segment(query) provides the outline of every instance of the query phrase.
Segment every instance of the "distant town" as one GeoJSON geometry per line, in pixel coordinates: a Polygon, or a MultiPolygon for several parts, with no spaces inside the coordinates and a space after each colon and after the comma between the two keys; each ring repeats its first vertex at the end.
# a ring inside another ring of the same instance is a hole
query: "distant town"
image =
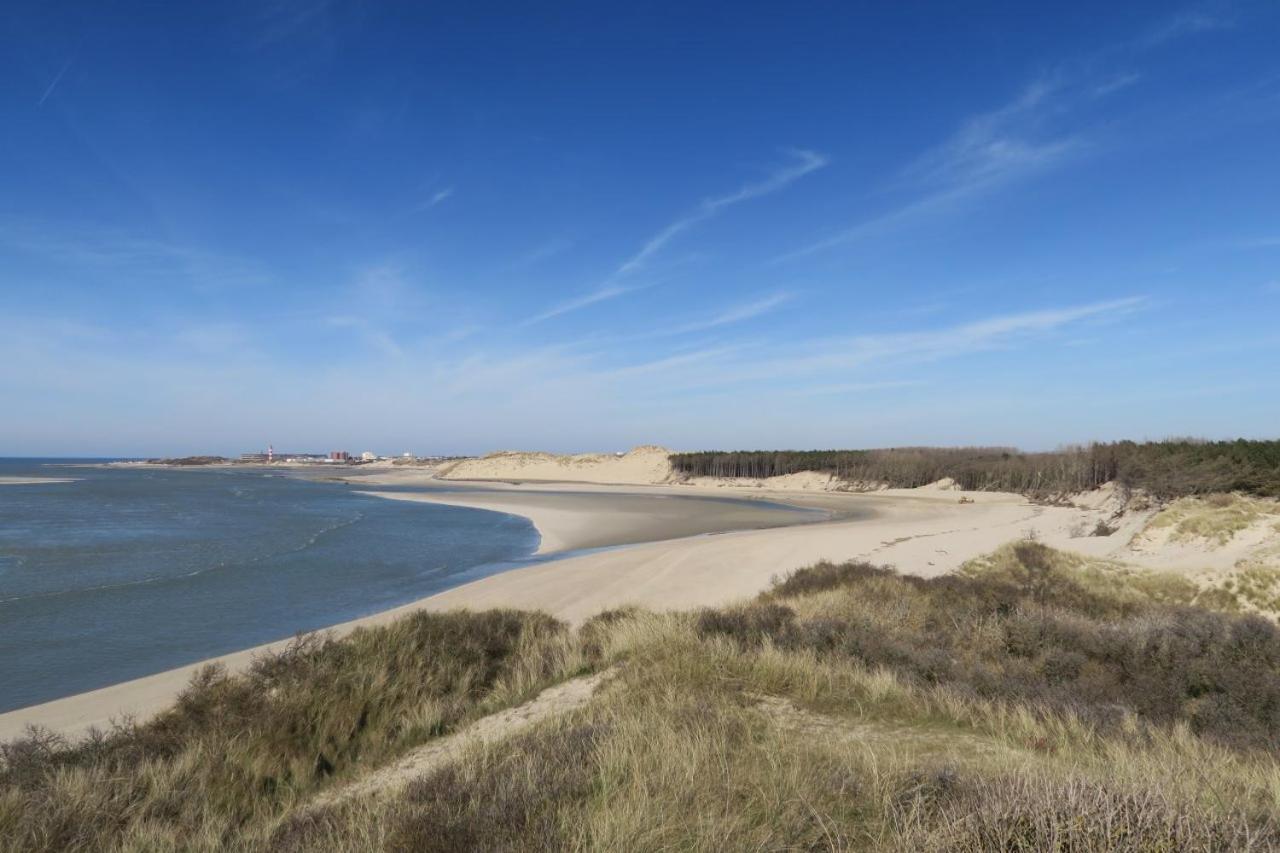
{"type": "Polygon", "coordinates": [[[356,464],[396,459],[415,460],[417,456],[407,452],[398,457],[381,456],[370,451],[365,451],[357,455],[344,450],[336,450],[326,453],[294,453],[276,452],[270,445],[265,452],[248,452],[240,454],[239,461],[245,463],[268,463],[281,462],[285,463],[356,464]]]}
{"type": "Polygon", "coordinates": [[[435,456],[420,456],[410,452],[404,452],[395,456],[378,454],[367,450],[357,454],[344,450],[332,450],[327,453],[293,453],[277,451],[270,445],[265,451],[242,453],[238,459],[240,463],[259,464],[285,463],[290,464],[326,464],[357,465],[378,462],[390,462],[394,464],[431,464],[457,457],[435,456]]]}
{"type": "Polygon", "coordinates": [[[266,450],[241,453],[238,459],[214,455],[198,455],[170,458],[156,458],[145,460],[148,464],[183,466],[224,465],[231,464],[296,464],[333,465],[362,465],[380,462],[396,465],[431,465],[462,457],[444,456],[425,456],[407,452],[393,456],[366,451],[357,454],[344,450],[333,450],[326,453],[275,451],[271,445],[266,450]]]}

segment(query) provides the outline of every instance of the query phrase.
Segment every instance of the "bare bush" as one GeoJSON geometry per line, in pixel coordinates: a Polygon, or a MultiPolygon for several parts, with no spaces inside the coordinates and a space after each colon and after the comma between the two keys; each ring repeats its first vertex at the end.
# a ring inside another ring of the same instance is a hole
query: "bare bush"
{"type": "Polygon", "coordinates": [[[901,849],[956,852],[1067,850],[1083,853],[1121,851],[1169,851],[1273,850],[1280,844],[1280,835],[1273,824],[1257,823],[1237,814],[1208,814],[1174,802],[1150,789],[1126,791],[1081,778],[1053,779],[1030,776],[977,777],[937,772],[911,778],[895,806],[894,821],[901,849]]]}

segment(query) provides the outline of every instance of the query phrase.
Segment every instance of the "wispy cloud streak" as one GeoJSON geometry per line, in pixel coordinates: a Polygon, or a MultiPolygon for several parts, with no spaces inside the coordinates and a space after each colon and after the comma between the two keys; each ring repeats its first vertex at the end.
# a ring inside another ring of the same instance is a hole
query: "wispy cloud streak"
{"type": "Polygon", "coordinates": [[[613,345],[671,338],[727,327],[768,315],[793,299],[793,294],[786,292],[778,292],[740,304],[728,307],[697,320],[660,327],[648,331],[632,334],[608,335],[594,335],[581,342],[585,346],[605,341],[613,345]]]}
{"type": "Polygon", "coordinates": [[[1042,128],[1046,115],[1063,107],[1059,82],[1047,78],[1031,84],[1011,102],[995,110],[969,118],[948,140],[921,155],[903,170],[903,181],[918,190],[917,197],[887,212],[863,220],[830,237],[784,255],[779,261],[808,255],[843,244],[849,243],[946,207],[977,194],[1060,163],[1083,145],[1079,136],[1050,133],[1042,128]]]}
{"type": "Polygon", "coordinates": [[[525,320],[523,325],[530,325],[545,321],[604,301],[609,300],[641,288],[640,286],[625,286],[614,284],[607,284],[591,292],[558,304],[525,320]]]}
{"type": "Polygon", "coordinates": [[[735,192],[722,196],[703,200],[693,211],[669,224],[652,237],[633,255],[626,260],[594,291],[556,305],[525,320],[524,325],[534,324],[641,289],[645,285],[625,285],[621,282],[642,270],[652,258],[676,237],[701,223],[713,218],[732,206],[782,190],[799,179],[827,165],[829,161],[822,155],[809,150],[800,149],[791,151],[794,163],[776,172],[764,180],[745,185],[735,192]]]}
{"type": "Polygon", "coordinates": [[[434,193],[426,200],[418,205],[414,208],[415,212],[420,212],[428,210],[440,204],[452,196],[454,192],[454,187],[448,187],[434,193]]]}
{"type": "Polygon", "coordinates": [[[716,198],[703,200],[694,211],[670,224],[655,235],[634,255],[622,264],[615,272],[615,277],[625,276],[640,270],[649,259],[675,237],[694,226],[715,216],[728,207],[781,190],[797,180],[827,165],[829,160],[818,153],[807,150],[797,150],[792,153],[798,161],[795,165],[777,172],[764,181],[744,186],[734,193],[716,198]]]}
{"type": "Polygon", "coordinates": [[[1146,301],[1145,297],[1136,296],[1075,306],[995,316],[939,330],[919,332],[861,336],[827,343],[811,362],[811,366],[854,367],[891,359],[925,361],[974,353],[1030,339],[1078,322],[1091,319],[1114,319],[1136,310],[1146,301]]]}
{"type": "Polygon", "coordinates": [[[972,118],[947,142],[926,154],[908,168],[907,174],[923,183],[962,188],[976,188],[1048,165],[1068,151],[1074,143],[1070,137],[1035,139],[1035,125],[1038,114],[1058,92],[1058,84],[1049,79],[1033,83],[1011,103],[995,111],[972,118]]]}
{"type": "Polygon", "coordinates": [[[901,176],[914,190],[913,197],[892,209],[868,217],[839,232],[779,257],[779,261],[792,260],[869,237],[951,208],[971,198],[1059,166],[1090,148],[1089,131],[1097,129],[1079,121],[1098,100],[1115,95],[1138,82],[1143,75],[1125,67],[1146,50],[1186,37],[1234,26],[1234,21],[1201,9],[1190,9],[1159,22],[1141,36],[1063,65],[1032,82],[1011,102],[995,110],[971,117],[949,138],[908,165],[901,176]],[[1075,127],[1062,129],[1070,121],[1075,127]]]}
{"type": "Polygon", "coordinates": [[[677,325],[656,334],[665,335],[676,335],[709,330],[743,322],[768,314],[792,299],[792,294],[780,292],[740,305],[729,308],[703,320],[677,325]]]}
{"type": "Polygon", "coordinates": [[[571,249],[575,244],[574,240],[564,237],[558,237],[547,241],[520,256],[510,265],[514,268],[519,269],[534,266],[558,256],[571,249]]]}
{"type": "Polygon", "coordinates": [[[1155,47],[1185,36],[1218,30],[1229,29],[1235,26],[1234,19],[1212,14],[1202,9],[1189,9],[1181,12],[1159,23],[1138,40],[1138,45],[1142,47],[1155,47]]]}
{"type": "MultiPolygon", "coordinates": [[[[437,418],[462,446],[509,440],[509,420],[518,413],[528,417],[520,435],[563,441],[575,422],[609,423],[599,412],[601,400],[617,401],[617,412],[643,419],[682,394],[702,407],[717,398],[745,413],[766,400],[842,395],[907,394],[917,385],[940,386],[950,372],[929,365],[992,351],[1063,346],[1078,327],[1125,318],[1144,304],[1138,297],[993,316],[951,326],[900,333],[834,337],[808,342],[790,338],[743,340],[718,345],[624,354],[613,348],[591,353],[565,346],[522,347],[491,336],[428,349],[387,338],[376,324],[342,323],[352,334],[304,360],[281,358],[277,343],[282,335],[314,326],[314,320],[272,317],[269,324],[212,321],[196,328],[157,323],[131,330],[95,330],[54,315],[0,316],[0,390],[46,402],[53,388],[65,399],[130,400],[130,407],[106,407],[96,423],[136,425],[138,407],[184,413],[179,421],[157,417],[163,428],[130,432],[162,444],[183,433],[191,443],[227,440],[208,423],[259,422],[265,412],[293,418],[300,440],[326,441],[335,429],[366,433],[385,421],[437,418]],[[334,411],[316,403],[315,387],[344,387],[348,405],[334,411]],[[369,421],[368,411],[381,412],[382,422],[369,421]]],[[[601,441],[594,431],[585,440],[601,441]]]]}
{"type": "Polygon", "coordinates": [[[69,59],[63,66],[47,87],[37,102],[37,106],[42,106],[53,93],[73,63],[74,59],[69,59]]]}
{"type": "Polygon", "coordinates": [[[137,275],[150,277],[175,276],[188,283],[206,287],[262,284],[270,276],[253,261],[200,248],[115,229],[83,225],[63,226],[42,221],[0,217],[0,246],[39,257],[46,262],[62,266],[127,269],[137,275]]]}
{"type": "Polygon", "coordinates": [[[835,379],[848,380],[850,372],[901,364],[919,364],[961,357],[1036,341],[1078,323],[1117,320],[1144,306],[1145,297],[1129,297],[1121,299],[989,317],[960,325],[925,331],[829,338],[800,344],[777,346],[736,347],[733,358],[717,362],[708,355],[698,360],[704,369],[692,371],[687,364],[667,378],[671,388],[687,390],[771,381],[829,384],[835,379]]]}

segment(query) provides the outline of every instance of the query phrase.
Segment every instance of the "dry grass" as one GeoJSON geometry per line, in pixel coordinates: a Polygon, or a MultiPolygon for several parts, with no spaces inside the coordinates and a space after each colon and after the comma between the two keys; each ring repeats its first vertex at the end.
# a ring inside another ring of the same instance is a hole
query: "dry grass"
{"type": "Polygon", "coordinates": [[[480,614],[414,614],[389,627],[357,631],[341,642],[317,634],[301,638],[286,652],[260,659],[247,675],[232,677],[212,667],[200,673],[173,709],[144,725],[124,724],[72,747],[39,733],[0,749],[0,846],[13,850],[99,850],[133,846],[143,849],[214,849],[240,842],[329,783],[387,759],[490,710],[520,700],[538,687],[582,667],[575,640],[562,624],[538,614],[492,611],[480,614]]]}
{"type": "Polygon", "coordinates": [[[1205,603],[1197,601],[1202,588],[1182,575],[1150,571],[1120,562],[1052,549],[1035,543],[1007,543],[993,553],[975,559],[963,565],[958,573],[963,577],[1003,582],[1025,587],[1031,583],[1036,572],[1060,579],[1069,579],[1072,585],[1080,588],[1095,597],[1131,608],[1151,604],[1188,605],[1205,603]]]}
{"type": "Polygon", "coordinates": [[[602,614],[573,635],[541,616],[510,614],[433,616],[346,644],[310,643],[242,680],[218,678],[193,690],[196,700],[157,729],[161,751],[134,731],[130,763],[102,746],[94,753],[32,743],[10,751],[0,790],[0,843],[12,849],[474,850],[1165,850],[1280,849],[1274,818],[1280,808],[1280,717],[1280,632],[1262,619],[1208,610],[1194,588],[1019,542],[949,578],[923,580],[860,564],[822,565],[791,575],[757,601],[738,607],[664,615],[632,610],[602,614]],[[349,798],[323,808],[308,805],[330,778],[346,777],[572,672],[606,665],[619,672],[592,702],[504,741],[477,743],[396,795],[349,798]],[[250,708],[230,723],[219,721],[227,709],[250,708]],[[333,767],[320,773],[317,753],[333,767]]]}
{"type": "Polygon", "coordinates": [[[1176,542],[1206,542],[1220,546],[1228,544],[1236,535],[1260,523],[1268,524],[1273,532],[1280,532],[1280,501],[1237,494],[1214,494],[1202,497],[1184,497],[1172,502],[1158,513],[1148,524],[1148,531],[1168,530],[1170,539],[1176,542]]]}
{"type": "Polygon", "coordinates": [[[1251,827],[1245,821],[1214,819],[1165,797],[1156,789],[1125,791],[1089,779],[1032,774],[988,778],[944,773],[926,777],[905,793],[894,815],[899,849],[957,852],[1068,850],[1075,851],[1163,851],[1187,853],[1232,850],[1242,851],[1272,849],[1276,839],[1270,830],[1251,827]]]}

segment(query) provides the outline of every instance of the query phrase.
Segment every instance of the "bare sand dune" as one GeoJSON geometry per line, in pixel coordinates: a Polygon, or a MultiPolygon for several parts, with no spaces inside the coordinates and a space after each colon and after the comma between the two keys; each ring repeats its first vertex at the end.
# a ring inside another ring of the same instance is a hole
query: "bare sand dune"
{"type": "MultiPolygon", "coordinates": [[[[843,558],[873,552],[886,544],[973,526],[992,525],[992,533],[972,545],[979,549],[1012,537],[1022,522],[1039,511],[1015,498],[972,506],[957,506],[955,501],[919,501],[912,498],[861,498],[854,496],[813,496],[818,504],[824,500],[879,501],[862,508],[875,519],[725,533],[652,543],[574,557],[497,574],[402,607],[334,627],[339,636],[362,625],[379,625],[418,608],[447,611],[453,608],[520,607],[544,610],[569,621],[580,621],[605,608],[635,603],[650,607],[683,607],[725,602],[759,592],[775,574],[824,558],[843,558]]],[[[36,724],[69,734],[80,734],[91,726],[104,726],[126,713],[143,719],[170,704],[202,663],[195,664],[0,715],[0,739],[21,735],[25,726],[36,724]]],[[[576,512],[545,512],[545,507],[504,506],[504,511],[538,515],[543,535],[567,547],[581,547],[581,534],[611,506],[614,488],[585,486],[576,512]]],[[[232,670],[242,670],[261,650],[284,647],[286,640],[214,659],[232,670]]],[[[926,570],[954,566],[964,549],[955,549],[956,556],[945,562],[922,561],[926,570]]],[[[787,500],[781,493],[769,497],[787,500]]]]}
{"type": "MultiPolygon", "coordinates": [[[[564,559],[491,576],[408,605],[332,628],[339,636],[362,625],[380,625],[414,610],[481,609],[498,606],[541,610],[577,623],[604,609],[630,604],[654,608],[692,607],[722,603],[752,595],[766,587],[774,575],[824,559],[872,558],[927,573],[947,570],[1018,535],[1030,523],[1051,510],[1031,506],[1015,496],[989,496],[983,504],[959,505],[952,496],[946,499],[893,496],[814,495],[815,504],[833,500],[862,502],[860,509],[872,518],[760,530],[747,530],[643,544],[564,559]]],[[[202,664],[196,664],[0,715],[0,739],[16,737],[31,723],[75,736],[128,713],[143,719],[170,704],[202,664]]],[[[563,513],[538,513],[544,535],[571,544],[582,523],[563,513]],[[570,523],[556,528],[557,519],[570,523]]],[[[612,490],[600,487],[579,496],[580,516],[589,519],[607,505],[612,490]]],[[[286,640],[214,659],[234,671],[245,668],[262,650],[282,648],[286,640]]],[[[524,508],[512,501],[505,510],[524,515],[524,508]]],[[[786,500],[780,492],[770,498],[786,500]]]]}
{"type": "MultiPolygon", "coordinates": [[[[339,636],[363,625],[384,624],[414,610],[505,607],[542,610],[576,624],[605,609],[632,604],[657,610],[718,605],[756,595],[777,576],[818,561],[862,559],[919,575],[941,575],[1012,540],[1032,538],[1089,556],[1193,573],[1204,567],[1240,565],[1241,555],[1280,554],[1280,507],[1274,502],[1238,504],[1182,503],[1163,516],[1152,507],[1115,516],[1121,501],[1111,489],[1083,496],[1074,506],[1042,506],[1012,494],[955,492],[944,483],[916,490],[887,489],[861,494],[833,490],[821,479],[792,477],[790,489],[769,489],[757,483],[735,488],[725,484],[649,486],[641,491],[653,495],[740,496],[826,509],[836,520],[799,526],[744,530],[652,542],[566,558],[494,575],[399,608],[334,627],[339,636]],[[1088,535],[1101,520],[1115,527],[1109,536],[1088,535]]],[[[577,476],[607,480],[622,470],[605,459],[575,467],[543,459],[519,468],[575,482],[573,492],[524,480],[513,485],[507,464],[463,468],[465,474],[503,472],[486,490],[382,494],[389,499],[441,501],[530,517],[543,536],[546,550],[579,548],[651,533],[652,519],[619,509],[620,499],[634,500],[638,488],[571,479],[577,476]]],[[[0,715],[0,739],[16,737],[30,723],[74,735],[128,712],[144,718],[173,702],[199,664],[0,715]]],[[[384,472],[352,480],[368,484],[431,482],[421,470],[384,472]]],[[[216,659],[234,671],[245,667],[262,649],[282,647],[282,642],[216,659]]],[[[635,451],[653,476],[655,449],[635,451]]]]}
{"type": "Polygon", "coordinates": [[[522,480],[643,485],[669,482],[672,477],[668,450],[654,446],[641,446],[622,454],[591,453],[572,455],[561,455],[546,453],[505,451],[440,466],[437,470],[437,477],[450,480],[522,480]]]}

